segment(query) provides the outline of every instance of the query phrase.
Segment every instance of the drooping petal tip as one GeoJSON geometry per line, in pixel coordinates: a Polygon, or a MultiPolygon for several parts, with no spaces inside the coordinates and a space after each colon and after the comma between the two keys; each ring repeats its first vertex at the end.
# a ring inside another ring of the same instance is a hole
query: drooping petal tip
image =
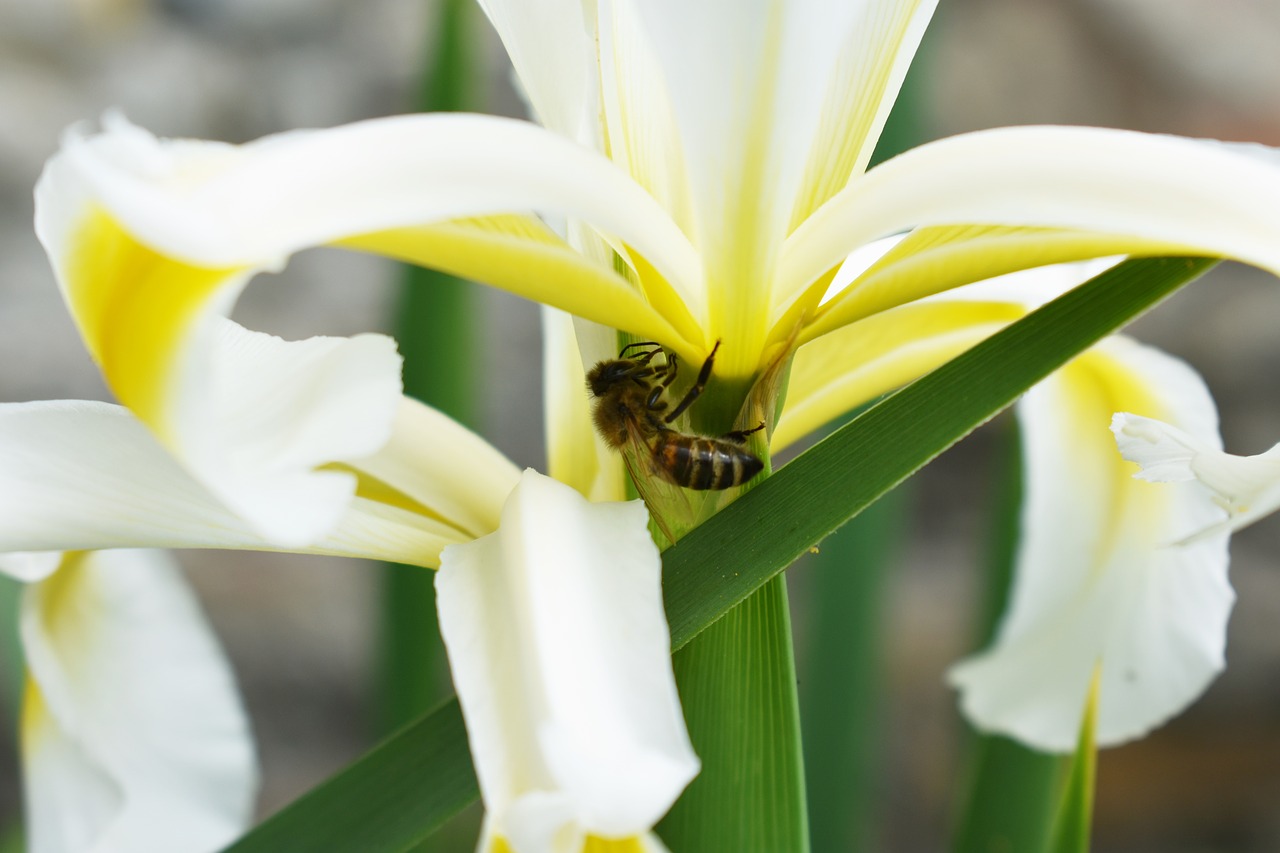
{"type": "Polygon", "coordinates": [[[527,470],[503,510],[498,533],[445,550],[437,580],[440,620],[492,830],[519,849],[543,849],[533,840],[558,832],[557,828],[605,838],[637,837],[653,827],[700,767],[688,741],[670,664],[669,631],[661,608],[660,558],[647,530],[647,513],[642,503],[589,503],[575,489],[527,470]],[[536,846],[516,844],[516,835],[536,846]]]}
{"type": "Polygon", "coordinates": [[[22,603],[21,634],[30,669],[22,726],[29,841],[32,852],[160,850],[195,853],[221,848],[242,833],[251,820],[258,779],[252,736],[230,669],[182,576],[162,552],[125,550],[66,555],[58,572],[27,590],[22,603]]]}
{"type": "Polygon", "coordinates": [[[1226,532],[1171,547],[1180,537],[1213,524],[1222,513],[1195,483],[1154,484],[1134,480],[1105,426],[1118,405],[1177,422],[1184,441],[1210,448],[1216,440],[1216,415],[1204,384],[1186,363],[1125,339],[1112,337],[1027,393],[1018,410],[1023,427],[1026,489],[1014,583],[995,641],[989,648],[960,662],[948,672],[948,681],[960,691],[964,715],[980,730],[1005,734],[1043,751],[1069,752],[1074,746],[1094,672],[1099,672],[1097,745],[1116,745],[1144,735],[1184,709],[1204,691],[1224,666],[1226,623],[1235,597],[1227,579],[1226,532]]]}
{"type": "Polygon", "coordinates": [[[1173,483],[1193,481],[1203,498],[1219,509],[1219,517],[1199,531],[1185,531],[1182,542],[1189,543],[1220,532],[1238,530],[1280,509],[1280,444],[1253,456],[1240,456],[1224,452],[1219,441],[1203,441],[1168,423],[1127,413],[1117,413],[1111,427],[1122,457],[1141,466],[1135,477],[1157,483],[1173,483]]]}

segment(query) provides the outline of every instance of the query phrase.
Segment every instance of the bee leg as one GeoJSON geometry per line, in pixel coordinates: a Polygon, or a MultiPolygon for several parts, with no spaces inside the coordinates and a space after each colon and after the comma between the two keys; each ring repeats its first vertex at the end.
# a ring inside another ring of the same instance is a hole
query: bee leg
{"type": "MultiPolygon", "coordinates": [[[[646,400],[646,409],[654,413],[662,411],[666,408],[666,403],[662,398],[665,388],[665,383],[652,386],[646,400]]],[[[663,425],[662,428],[667,428],[663,425]]]]}
{"type": "Polygon", "coordinates": [[[672,352],[668,357],[667,363],[658,371],[662,376],[660,383],[660,388],[665,389],[672,384],[678,373],[678,369],[677,356],[672,352]]]}
{"type": "Polygon", "coordinates": [[[720,438],[737,444],[745,444],[747,437],[754,433],[764,429],[765,425],[762,421],[758,426],[750,429],[733,431],[721,435],[720,438]]]}
{"type": "Polygon", "coordinates": [[[694,383],[685,396],[665,418],[666,423],[671,423],[691,405],[700,395],[710,377],[713,366],[715,355],[720,345],[720,341],[718,339],[713,349],[704,362],[694,383]]]}

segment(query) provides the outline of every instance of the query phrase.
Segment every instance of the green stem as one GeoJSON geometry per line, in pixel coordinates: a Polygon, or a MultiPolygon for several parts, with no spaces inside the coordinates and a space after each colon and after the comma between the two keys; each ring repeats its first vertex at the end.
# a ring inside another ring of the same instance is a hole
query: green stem
{"type": "MultiPolygon", "coordinates": [[[[1039,753],[1006,737],[969,733],[967,783],[960,788],[963,800],[952,846],[957,853],[989,853],[993,851],[1042,850],[1048,837],[1064,762],[1056,756],[1039,753]]],[[[1002,423],[1001,448],[1003,458],[999,459],[992,512],[994,524],[985,588],[978,616],[979,647],[992,642],[1000,617],[1005,610],[1013,577],[1019,533],[1019,516],[1022,499],[1022,471],[1020,437],[1016,421],[1002,423]]]]}
{"type": "Polygon", "coordinates": [[[785,580],[777,576],[714,624],[674,656],[674,668],[693,745],[703,764],[701,772],[657,829],[672,851],[787,853],[808,850],[808,830],[792,638],[785,580]]]}
{"type": "MultiPolygon", "coordinates": [[[[404,361],[404,392],[428,403],[466,425],[475,422],[472,300],[468,284],[438,271],[406,266],[396,317],[396,335],[404,361]]],[[[446,694],[448,679],[436,616],[433,573],[416,567],[389,565],[384,568],[382,587],[382,630],[380,638],[380,731],[387,733],[412,720],[446,694]]],[[[473,9],[469,0],[444,0],[440,3],[435,32],[427,51],[419,102],[421,110],[459,110],[472,102],[473,9]]]]}
{"type": "Polygon", "coordinates": [[[888,580],[904,532],[911,488],[904,483],[822,542],[819,553],[804,558],[799,642],[804,651],[800,663],[801,706],[812,845],[817,851],[853,851],[874,849],[882,780],[879,774],[883,714],[886,596],[888,580]]]}

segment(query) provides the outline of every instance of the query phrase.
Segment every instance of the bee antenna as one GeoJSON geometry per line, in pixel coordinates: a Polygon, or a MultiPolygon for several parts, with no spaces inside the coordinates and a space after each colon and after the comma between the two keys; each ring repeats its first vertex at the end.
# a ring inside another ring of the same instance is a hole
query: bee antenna
{"type": "MultiPolygon", "coordinates": [[[[661,349],[661,344],[653,341],[643,341],[629,344],[623,347],[619,354],[619,359],[624,358],[628,350],[646,347],[651,347],[656,348],[655,352],[661,349]]],[[[653,353],[648,354],[651,358],[653,353]]]]}

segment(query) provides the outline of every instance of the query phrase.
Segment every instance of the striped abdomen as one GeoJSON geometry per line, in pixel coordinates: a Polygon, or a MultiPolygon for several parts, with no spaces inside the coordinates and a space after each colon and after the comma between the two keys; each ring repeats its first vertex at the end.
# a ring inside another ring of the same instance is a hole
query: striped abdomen
{"type": "Polygon", "coordinates": [[[722,490],[745,483],[763,469],[762,460],[741,446],[729,440],[689,435],[663,429],[658,435],[653,448],[653,459],[660,472],[670,481],[683,487],[698,490],[722,490]]]}

